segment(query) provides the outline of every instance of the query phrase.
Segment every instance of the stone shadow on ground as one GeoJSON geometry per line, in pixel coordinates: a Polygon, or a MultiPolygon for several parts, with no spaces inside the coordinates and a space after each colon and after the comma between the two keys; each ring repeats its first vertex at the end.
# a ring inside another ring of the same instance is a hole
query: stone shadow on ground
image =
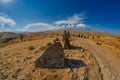
{"type": "Polygon", "coordinates": [[[65,58],[65,64],[64,68],[77,68],[86,66],[86,64],[81,60],[71,59],[65,58]]]}
{"type": "Polygon", "coordinates": [[[64,67],[41,67],[41,68],[54,69],[61,69],[70,68],[72,71],[72,69],[86,66],[86,64],[81,60],[71,59],[65,58],[64,67]]]}

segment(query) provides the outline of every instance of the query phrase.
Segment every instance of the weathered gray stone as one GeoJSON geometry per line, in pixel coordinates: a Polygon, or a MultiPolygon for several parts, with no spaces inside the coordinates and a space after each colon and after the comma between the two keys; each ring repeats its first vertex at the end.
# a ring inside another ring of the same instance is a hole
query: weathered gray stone
{"type": "Polygon", "coordinates": [[[68,30],[68,32],[66,32],[66,29],[63,34],[63,40],[64,48],[66,49],[70,49],[70,43],[69,39],[70,35],[68,30]]]}
{"type": "Polygon", "coordinates": [[[39,58],[35,61],[35,65],[39,67],[50,67],[48,68],[53,67],[64,67],[64,59],[65,57],[63,49],[60,42],[57,42],[55,43],[50,46],[43,52],[42,56],[39,57],[41,58],[39,58]]]}

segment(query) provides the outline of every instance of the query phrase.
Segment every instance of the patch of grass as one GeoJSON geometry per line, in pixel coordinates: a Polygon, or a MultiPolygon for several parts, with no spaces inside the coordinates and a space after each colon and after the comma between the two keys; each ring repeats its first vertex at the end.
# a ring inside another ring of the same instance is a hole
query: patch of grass
{"type": "Polygon", "coordinates": [[[4,47],[8,45],[8,43],[0,43],[0,47],[4,47]]]}
{"type": "Polygon", "coordinates": [[[39,50],[43,50],[42,51],[46,49],[46,47],[45,46],[41,46],[39,50]]]}
{"type": "Polygon", "coordinates": [[[52,44],[53,43],[49,42],[48,41],[47,46],[51,46],[52,44]]]}
{"type": "Polygon", "coordinates": [[[60,41],[58,38],[56,38],[53,40],[55,44],[57,42],[60,41]]]}

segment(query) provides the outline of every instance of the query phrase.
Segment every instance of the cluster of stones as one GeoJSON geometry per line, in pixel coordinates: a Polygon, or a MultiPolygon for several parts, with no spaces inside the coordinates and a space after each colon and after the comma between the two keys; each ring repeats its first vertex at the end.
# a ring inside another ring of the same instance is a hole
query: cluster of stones
{"type": "MultiPolygon", "coordinates": [[[[35,65],[39,67],[46,67],[48,68],[53,67],[51,68],[56,67],[58,68],[59,67],[64,67],[65,66],[64,61],[65,63],[65,56],[61,43],[58,41],[53,44],[47,47],[47,48],[39,58],[35,61],[35,65]]],[[[63,44],[65,45],[63,45],[65,49],[70,49],[70,43],[69,39],[70,35],[68,30],[67,32],[66,29],[63,34],[63,44]]]]}
{"type": "MultiPolygon", "coordinates": [[[[76,66],[75,67],[80,65],[79,62],[80,61],[70,60],[66,58],[65,57],[64,51],[61,44],[59,40],[55,41],[54,42],[54,43],[48,46],[40,57],[35,61],[35,65],[38,67],[49,68],[59,68],[63,67],[61,68],[66,67],[71,67],[74,66],[72,67],[76,66]],[[75,63],[77,64],[74,64],[75,63]]],[[[70,41],[69,40],[70,36],[69,31],[67,31],[65,30],[63,34],[63,45],[64,49],[70,49],[71,45],[70,47],[70,41]]]]}
{"type": "Polygon", "coordinates": [[[82,34],[76,34],[78,35],[73,34],[73,37],[77,37],[84,38],[91,38],[92,39],[101,37],[99,35],[95,35],[85,34],[80,33],[82,34]]]}

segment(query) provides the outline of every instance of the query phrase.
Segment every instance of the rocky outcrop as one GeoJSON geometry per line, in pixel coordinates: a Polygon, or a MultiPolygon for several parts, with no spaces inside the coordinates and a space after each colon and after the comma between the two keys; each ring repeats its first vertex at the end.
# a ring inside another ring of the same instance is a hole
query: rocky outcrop
{"type": "Polygon", "coordinates": [[[59,68],[60,67],[64,67],[64,56],[65,58],[64,52],[62,46],[60,42],[57,42],[47,48],[43,53],[40,58],[39,58],[35,61],[35,65],[39,67],[51,68],[55,67],[59,68]]]}

